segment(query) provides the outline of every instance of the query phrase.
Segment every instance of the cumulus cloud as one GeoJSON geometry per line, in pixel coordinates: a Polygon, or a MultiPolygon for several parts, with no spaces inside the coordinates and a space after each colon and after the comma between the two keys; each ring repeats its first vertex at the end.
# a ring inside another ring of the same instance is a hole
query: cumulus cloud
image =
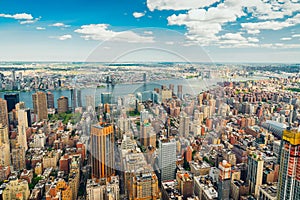
{"type": "Polygon", "coordinates": [[[72,39],[72,35],[68,34],[64,34],[66,35],[56,36],[52,36],[49,38],[57,39],[62,41],[70,39],[72,39]]]}
{"type": "Polygon", "coordinates": [[[74,31],[82,35],[80,36],[86,40],[94,40],[103,41],[107,40],[114,41],[118,41],[134,43],[152,43],[154,42],[154,38],[149,36],[150,37],[142,36],[132,31],[122,31],[118,32],[110,30],[108,24],[92,24],[88,25],[84,25],[74,31]]]}
{"type": "Polygon", "coordinates": [[[297,38],[300,37],[300,34],[296,34],[292,35],[293,38],[297,38]]]}
{"type": "Polygon", "coordinates": [[[23,13],[18,13],[16,14],[0,14],[0,17],[13,19],[18,20],[20,24],[32,24],[38,21],[39,19],[40,21],[40,17],[34,19],[32,15],[31,14],[23,13]]]}
{"type": "Polygon", "coordinates": [[[57,22],[59,23],[55,23],[48,26],[57,27],[70,27],[70,25],[66,25],[63,23],[57,22]]]}
{"type": "Polygon", "coordinates": [[[284,37],[279,40],[285,41],[288,41],[292,39],[291,37],[284,37]]]}
{"type": "Polygon", "coordinates": [[[24,13],[21,13],[17,14],[12,14],[14,15],[8,14],[0,14],[0,17],[9,18],[15,19],[18,20],[32,20],[33,18],[34,17],[30,14],[24,13]]]}
{"type": "Polygon", "coordinates": [[[257,42],[259,42],[257,38],[243,36],[247,32],[249,34],[259,34],[263,30],[278,30],[300,24],[300,1],[280,0],[235,0],[213,1],[175,0],[148,0],[147,5],[150,10],[187,10],[186,12],[179,14],[173,14],[167,18],[169,25],[185,26],[187,30],[186,36],[189,41],[199,43],[203,45],[220,44],[220,39],[222,42],[233,43],[244,37],[246,42],[247,40],[247,45],[255,46],[257,42]],[[219,34],[226,29],[224,29],[225,26],[237,24],[242,26],[242,33],[238,35],[232,35],[238,37],[231,40],[224,38],[231,35],[223,36],[219,34]],[[213,4],[214,2],[216,6],[208,6],[213,4]],[[243,23],[238,22],[241,18],[243,23]]]}
{"type": "Polygon", "coordinates": [[[145,12],[134,12],[133,15],[135,18],[140,18],[144,16],[145,16],[145,12]]]}
{"type": "Polygon", "coordinates": [[[47,28],[41,27],[36,27],[36,30],[45,30],[47,28]]]}
{"type": "Polygon", "coordinates": [[[242,23],[241,25],[247,32],[251,34],[254,33],[259,33],[261,29],[262,30],[280,30],[284,28],[291,27],[300,24],[300,14],[298,14],[294,16],[285,20],[286,21],[273,21],[275,20],[260,22],[256,22],[242,23]]]}
{"type": "Polygon", "coordinates": [[[159,10],[188,10],[197,8],[201,8],[209,6],[219,1],[220,0],[147,0],[147,5],[150,11],[159,10]]]}

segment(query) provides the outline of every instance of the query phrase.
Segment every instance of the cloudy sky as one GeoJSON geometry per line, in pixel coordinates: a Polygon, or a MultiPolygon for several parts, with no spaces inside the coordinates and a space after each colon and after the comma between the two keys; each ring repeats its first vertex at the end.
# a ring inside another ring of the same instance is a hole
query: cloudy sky
{"type": "Polygon", "coordinates": [[[0,5],[0,61],[94,61],[115,62],[154,61],[243,62],[300,62],[300,0],[106,0],[53,0],[49,1],[33,0],[1,0],[0,5]]]}

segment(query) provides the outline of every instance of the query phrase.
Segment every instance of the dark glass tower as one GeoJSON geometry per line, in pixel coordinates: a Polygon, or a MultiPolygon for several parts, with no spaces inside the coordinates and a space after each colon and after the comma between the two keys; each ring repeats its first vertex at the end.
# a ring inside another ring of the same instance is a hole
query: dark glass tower
{"type": "Polygon", "coordinates": [[[18,102],[19,104],[19,94],[15,93],[8,93],[10,94],[6,94],[5,93],[4,98],[7,102],[7,108],[8,112],[11,112],[14,108],[15,110],[15,106],[18,102]]]}

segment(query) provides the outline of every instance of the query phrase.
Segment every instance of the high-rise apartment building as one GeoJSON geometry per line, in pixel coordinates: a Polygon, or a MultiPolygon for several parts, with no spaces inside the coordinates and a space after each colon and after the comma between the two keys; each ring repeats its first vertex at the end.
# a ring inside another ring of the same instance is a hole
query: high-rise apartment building
{"type": "Polygon", "coordinates": [[[52,108],[53,110],[54,106],[54,97],[53,93],[49,92],[47,92],[46,96],[47,94],[47,108],[52,108]]]}
{"type": "Polygon", "coordinates": [[[0,125],[0,165],[3,166],[9,166],[11,164],[10,151],[9,135],[8,126],[3,126],[1,123],[0,125]]]}
{"type": "Polygon", "coordinates": [[[4,126],[8,126],[9,122],[8,121],[8,114],[7,105],[7,101],[1,98],[0,99],[0,124],[2,124],[4,126]]]}
{"type": "Polygon", "coordinates": [[[104,178],[108,178],[114,174],[114,139],[113,126],[111,125],[107,125],[101,126],[98,124],[92,126],[91,131],[91,155],[92,173],[92,177],[97,179],[104,178]]]}
{"type": "Polygon", "coordinates": [[[25,149],[25,152],[28,148],[27,143],[27,138],[26,131],[28,127],[27,113],[25,109],[21,109],[17,111],[18,115],[18,141],[19,145],[25,149]]]}
{"type": "Polygon", "coordinates": [[[179,120],[179,135],[183,137],[187,137],[189,134],[189,127],[190,119],[185,112],[181,112],[179,120]]]}
{"type": "Polygon", "coordinates": [[[219,163],[219,170],[220,170],[218,186],[218,199],[222,200],[226,200],[229,199],[230,192],[231,178],[231,164],[229,163],[225,160],[223,160],[223,161],[219,163]]]}
{"type": "Polygon", "coordinates": [[[175,179],[176,167],[176,143],[175,139],[164,139],[159,141],[159,157],[158,161],[159,167],[161,174],[161,181],[171,180],[175,179]]]}
{"type": "Polygon", "coordinates": [[[283,136],[281,145],[280,162],[280,166],[279,175],[277,200],[292,200],[299,199],[300,195],[300,132],[299,128],[297,129],[291,129],[283,131],[283,136]]]}
{"type": "Polygon", "coordinates": [[[262,185],[263,173],[263,169],[264,161],[260,152],[251,152],[248,157],[248,169],[247,180],[249,183],[250,189],[250,193],[254,193],[255,196],[257,196],[259,191],[259,186],[262,185]]]}
{"type": "Polygon", "coordinates": [[[57,110],[58,114],[64,113],[68,111],[69,109],[68,98],[64,96],[60,97],[57,101],[58,108],[57,110]]]}
{"type": "Polygon", "coordinates": [[[43,120],[48,119],[47,102],[47,98],[45,93],[43,92],[36,92],[36,93],[32,95],[33,105],[34,109],[34,113],[37,114],[38,118],[38,120],[43,120]]]}

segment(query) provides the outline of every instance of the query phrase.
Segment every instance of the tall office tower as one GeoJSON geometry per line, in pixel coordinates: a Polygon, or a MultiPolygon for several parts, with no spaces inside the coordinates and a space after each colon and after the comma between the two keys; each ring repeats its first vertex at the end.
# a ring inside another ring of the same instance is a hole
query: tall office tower
{"type": "Polygon", "coordinates": [[[278,185],[278,189],[277,200],[292,200],[299,199],[300,195],[300,128],[296,129],[284,130],[281,144],[280,163],[279,178],[278,185]]]}
{"type": "Polygon", "coordinates": [[[26,110],[25,109],[21,109],[17,111],[18,115],[18,144],[25,149],[26,152],[28,148],[27,142],[27,138],[26,131],[28,127],[27,114],[26,110]]]}
{"type": "Polygon", "coordinates": [[[175,139],[164,139],[159,141],[159,155],[158,163],[160,171],[160,177],[161,181],[172,180],[174,180],[176,171],[176,143],[175,139]]]}
{"type": "Polygon", "coordinates": [[[69,91],[71,91],[71,101],[72,111],[74,112],[76,107],[77,107],[76,99],[77,101],[76,93],[76,89],[73,88],[69,91]]]}
{"type": "Polygon", "coordinates": [[[78,89],[77,92],[77,101],[78,107],[82,107],[82,100],[81,89],[78,89]]]}
{"type": "Polygon", "coordinates": [[[47,92],[47,108],[49,108],[53,109],[54,107],[54,97],[53,93],[49,92],[47,92]]]}
{"type": "Polygon", "coordinates": [[[89,107],[93,108],[94,111],[95,109],[95,96],[91,95],[87,95],[89,96],[86,96],[86,109],[87,111],[89,107]]]}
{"type": "Polygon", "coordinates": [[[101,93],[101,102],[103,105],[106,104],[111,104],[112,102],[112,93],[108,92],[104,92],[106,93],[101,93]]]}
{"type": "Polygon", "coordinates": [[[260,152],[251,152],[248,156],[248,169],[247,180],[249,183],[250,188],[250,192],[255,194],[253,195],[258,196],[259,186],[262,185],[263,172],[263,168],[264,162],[262,158],[262,156],[260,152]]]}
{"type": "Polygon", "coordinates": [[[38,117],[38,120],[46,120],[48,119],[47,102],[47,98],[45,93],[43,92],[36,92],[36,93],[32,95],[34,111],[35,115],[36,113],[38,117]]]}
{"type": "Polygon", "coordinates": [[[57,100],[58,109],[57,110],[58,114],[65,113],[69,110],[68,98],[64,96],[63,96],[58,99],[57,100]]]}
{"type": "Polygon", "coordinates": [[[11,162],[10,154],[10,150],[9,133],[8,126],[2,126],[2,124],[0,124],[0,165],[3,166],[9,166],[11,162]]]}
{"type": "Polygon", "coordinates": [[[189,134],[189,127],[190,119],[185,112],[181,112],[179,120],[179,132],[180,136],[185,137],[187,137],[189,134]]]}
{"type": "Polygon", "coordinates": [[[181,99],[183,98],[182,87],[182,85],[178,85],[177,90],[177,97],[181,99]]]}
{"type": "Polygon", "coordinates": [[[97,179],[106,178],[110,178],[114,173],[114,139],[113,126],[111,125],[99,126],[101,125],[97,124],[92,126],[91,131],[91,155],[92,173],[92,177],[97,179]]]}
{"type": "Polygon", "coordinates": [[[11,94],[6,94],[5,93],[4,98],[7,102],[7,108],[8,112],[11,112],[14,108],[15,110],[15,106],[18,102],[19,104],[19,94],[15,93],[9,93],[11,94]]]}
{"type": "Polygon", "coordinates": [[[2,126],[7,126],[9,125],[8,118],[7,102],[7,101],[1,98],[0,99],[0,124],[4,125],[2,126]]]}
{"type": "Polygon", "coordinates": [[[219,173],[218,191],[218,199],[221,200],[229,200],[230,191],[231,179],[231,164],[229,163],[225,160],[222,161],[224,162],[220,162],[219,165],[220,175],[219,173]]]}

